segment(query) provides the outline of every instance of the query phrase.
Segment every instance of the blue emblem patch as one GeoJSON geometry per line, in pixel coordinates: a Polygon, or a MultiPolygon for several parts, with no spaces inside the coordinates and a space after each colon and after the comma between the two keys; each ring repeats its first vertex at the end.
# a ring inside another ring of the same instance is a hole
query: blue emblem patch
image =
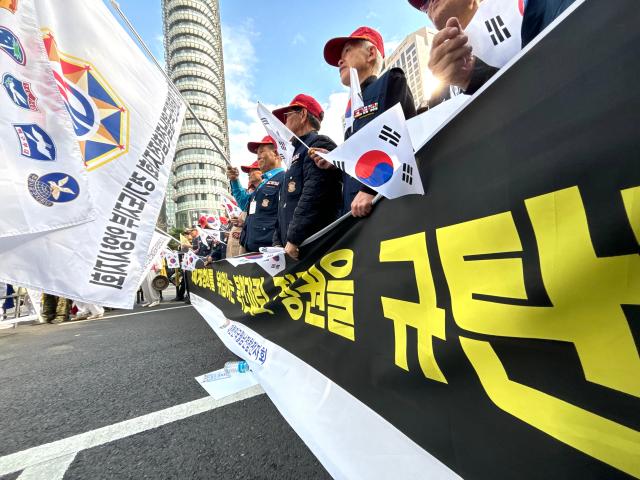
{"type": "Polygon", "coordinates": [[[5,52],[17,63],[21,65],[26,65],[26,57],[24,49],[16,35],[6,27],[0,26],[0,50],[5,52]]]}
{"type": "Polygon", "coordinates": [[[35,174],[30,174],[28,178],[28,188],[32,197],[41,204],[49,207],[54,205],[54,203],[64,203],[72,201],[78,197],[80,190],[78,182],[71,176],[67,174],[58,172],[52,172],[39,177],[35,174]]]}
{"type": "Polygon", "coordinates": [[[16,77],[8,73],[5,73],[2,78],[2,85],[13,102],[18,106],[25,109],[33,111],[38,111],[37,104],[37,98],[33,92],[30,83],[20,80],[16,77]]]}
{"type": "Polygon", "coordinates": [[[13,125],[19,140],[22,155],[33,160],[48,161],[56,161],[56,148],[54,143],[50,136],[40,127],[36,124],[15,124],[13,125]]]}

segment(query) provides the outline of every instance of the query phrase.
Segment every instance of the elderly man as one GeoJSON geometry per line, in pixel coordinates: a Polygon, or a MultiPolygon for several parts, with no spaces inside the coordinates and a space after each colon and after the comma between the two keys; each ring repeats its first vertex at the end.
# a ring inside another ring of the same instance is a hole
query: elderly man
{"type": "MultiPolygon", "coordinates": [[[[262,179],[255,191],[250,194],[243,192],[239,194],[241,198],[236,197],[239,204],[246,202],[247,206],[245,210],[247,214],[240,239],[240,244],[249,251],[258,251],[260,247],[272,246],[272,242],[278,211],[278,192],[284,177],[284,170],[281,166],[281,161],[276,149],[276,145],[273,139],[268,136],[257,142],[249,142],[247,146],[248,150],[257,155],[257,159],[262,175],[262,179]]],[[[239,171],[233,167],[227,167],[227,176],[232,183],[237,182],[239,171]]]]}
{"type": "MultiPolygon", "coordinates": [[[[430,55],[429,67],[435,77],[446,87],[434,95],[441,100],[449,98],[451,86],[469,94],[475,93],[498,69],[486,64],[472,54],[472,49],[464,30],[471,21],[477,10],[481,0],[409,0],[410,4],[427,15],[439,31],[433,39],[430,55]]],[[[523,47],[564,11],[575,0],[529,0],[524,2],[525,7],[521,32],[523,47]]]]}
{"type": "MultiPolygon", "coordinates": [[[[383,66],[384,52],[384,44],[381,35],[374,29],[367,27],[360,27],[347,37],[340,37],[329,40],[324,47],[324,58],[330,65],[338,67],[341,83],[346,86],[350,85],[350,67],[357,70],[363,97],[364,107],[361,112],[355,111],[353,127],[345,133],[345,140],[383,112],[400,102],[406,119],[413,117],[416,113],[414,99],[406,80],[404,72],[398,68],[393,68],[379,76],[383,66]]],[[[356,218],[369,215],[376,192],[343,172],[343,203],[341,214],[351,212],[356,218]]],[[[320,168],[331,168],[331,165],[313,153],[312,157],[320,168]]]]}
{"type": "Polygon", "coordinates": [[[339,214],[341,198],[340,172],[320,169],[309,156],[307,146],[328,151],[333,149],[337,146],[329,137],[318,134],[324,114],[322,107],[313,97],[299,93],[288,106],[274,110],[273,114],[289,128],[302,142],[294,140],[294,151],[291,163],[280,188],[277,224],[273,239],[273,245],[285,246],[285,252],[294,259],[298,259],[298,247],[303,241],[335,220],[339,214]]]}

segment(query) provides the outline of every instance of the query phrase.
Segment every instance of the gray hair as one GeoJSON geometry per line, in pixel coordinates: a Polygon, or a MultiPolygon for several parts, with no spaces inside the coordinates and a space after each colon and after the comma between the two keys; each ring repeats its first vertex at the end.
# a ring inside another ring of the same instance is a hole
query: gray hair
{"type": "Polygon", "coordinates": [[[382,71],[384,67],[384,60],[381,54],[375,45],[368,40],[364,39],[359,41],[359,46],[366,48],[372,47],[375,49],[376,55],[375,61],[373,65],[373,75],[379,76],[382,71]]]}

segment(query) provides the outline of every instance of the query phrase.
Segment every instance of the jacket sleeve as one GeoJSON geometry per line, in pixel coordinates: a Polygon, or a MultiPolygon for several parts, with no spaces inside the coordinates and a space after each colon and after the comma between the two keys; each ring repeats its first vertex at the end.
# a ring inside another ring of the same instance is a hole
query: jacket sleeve
{"type": "MultiPolygon", "coordinates": [[[[339,169],[319,169],[306,151],[303,163],[303,188],[297,205],[287,231],[287,241],[295,245],[299,245],[307,238],[323,227],[323,219],[327,217],[327,210],[335,207],[337,212],[336,200],[340,188],[339,169]]],[[[327,136],[319,135],[310,146],[318,148],[323,148],[330,151],[336,148],[336,144],[327,136]]]]}
{"type": "Polygon", "coordinates": [[[490,79],[499,69],[495,67],[488,65],[479,58],[477,56],[474,67],[472,72],[470,82],[467,88],[464,92],[465,94],[472,95],[490,79]]]}
{"type": "Polygon", "coordinates": [[[246,210],[249,202],[250,194],[247,193],[245,189],[243,189],[238,179],[230,182],[231,186],[232,194],[238,203],[238,206],[244,211],[246,210]]]}

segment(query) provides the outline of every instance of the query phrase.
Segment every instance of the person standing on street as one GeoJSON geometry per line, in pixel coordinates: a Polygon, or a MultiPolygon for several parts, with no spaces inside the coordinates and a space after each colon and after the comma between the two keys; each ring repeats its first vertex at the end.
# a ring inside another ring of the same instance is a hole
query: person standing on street
{"type": "MultiPolygon", "coordinates": [[[[246,218],[240,238],[240,243],[248,252],[257,252],[262,247],[272,246],[272,242],[278,210],[277,194],[284,177],[284,170],[281,166],[281,159],[277,153],[275,141],[271,137],[267,136],[258,142],[249,142],[247,146],[248,150],[257,155],[257,159],[262,175],[262,180],[253,193],[246,194],[246,218]]],[[[227,176],[231,182],[239,184],[238,178],[239,172],[235,167],[227,166],[227,176]]],[[[235,199],[241,204],[240,198],[235,199]]]]}

